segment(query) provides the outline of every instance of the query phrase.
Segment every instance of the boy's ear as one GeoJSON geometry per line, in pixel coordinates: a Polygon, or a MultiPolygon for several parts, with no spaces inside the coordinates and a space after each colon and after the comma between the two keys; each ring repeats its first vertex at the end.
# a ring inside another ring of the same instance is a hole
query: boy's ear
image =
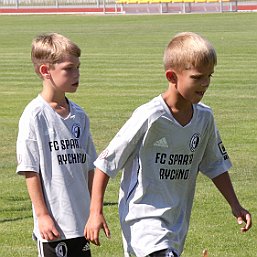
{"type": "Polygon", "coordinates": [[[47,65],[43,64],[39,67],[39,71],[41,75],[43,78],[48,78],[46,79],[50,78],[49,67],[47,65]]]}
{"type": "Polygon", "coordinates": [[[178,83],[177,82],[177,76],[174,70],[167,70],[165,74],[166,74],[166,77],[168,81],[174,84],[178,83]]]}

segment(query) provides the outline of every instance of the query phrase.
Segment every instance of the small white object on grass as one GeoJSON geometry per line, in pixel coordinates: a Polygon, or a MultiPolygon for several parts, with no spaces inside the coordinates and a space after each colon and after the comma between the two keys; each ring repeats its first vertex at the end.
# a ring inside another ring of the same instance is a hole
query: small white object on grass
{"type": "Polygon", "coordinates": [[[205,248],[205,250],[203,250],[203,257],[208,257],[208,252],[205,248]]]}

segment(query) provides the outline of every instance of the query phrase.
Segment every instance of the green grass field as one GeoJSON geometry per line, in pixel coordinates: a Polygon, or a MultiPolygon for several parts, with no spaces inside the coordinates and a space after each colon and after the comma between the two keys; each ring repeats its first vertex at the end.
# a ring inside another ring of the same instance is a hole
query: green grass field
{"type": "MultiPolygon", "coordinates": [[[[41,89],[41,82],[34,73],[30,60],[30,47],[32,38],[39,33],[54,31],[68,36],[82,48],[81,84],[77,94],[67,96],[84,107],[91,120],[91,129],[98,153],[103,149],[136,107],[149,100],[166,89],[167,85],[163,72],[162,59],[164,47],[175,33],[183,31],[192,31],[197,32],[208,38],[216,48],[218,56],[218,63],[211,86],[203,101],[213,108],[216,120],[225,145],[234,165],[230,172],[237,193],[244,206],[251,211],[254,221],[256,216],[257,146],[256,118],[257,110],[257,30],[257,13],[226,13],[220,14],[114,16],[55,15],[33,16],[0,16],[0,72],[1,76],[0,91],[0,170],[1,174],[0,185],[0,257],[37,257],[36,247],[31,238],[32,222],[31,206],[26,189],[24,179],[15,174],[16,164],[15,148],[18,120],[25,106],[41,89]]],[[[257,231],[255,226],[246,234],[242,234],[228,206],[209,180],[199,175],[190,228],[182,257],[199,257],[204,248],[209,249],[209,257],[257,257],[256,235],[257,231]]],[[[110,181],[105,198],[105,212],[112,234],[111,240],[106,240],[102,234],[102,247],[92,247],[93,257],[123,257],[117,206],[119,177],[110,181]]]]}

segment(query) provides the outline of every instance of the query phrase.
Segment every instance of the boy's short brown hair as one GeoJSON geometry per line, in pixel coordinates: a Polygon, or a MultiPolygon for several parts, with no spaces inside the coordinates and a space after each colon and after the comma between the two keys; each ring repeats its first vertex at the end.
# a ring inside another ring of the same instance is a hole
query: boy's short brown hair
{"type": "Polygon", "coordinates": [[[47,34],[42,34],[36,37],[32,42],[31,59],[35,69],[35,73],[39,74],[39,69],[40,65],[45,64],[52,65],[56,63],[62,62],[65,56],[69,55],[77,57],[80,57],[81,51],[79,47],[74,43],[70,40],[64,36],[56,33],[51,33],[47,34]]]}
{"type": "Polygon", "coordinates": [[[199,35],[195,33],[191,32],[183,32],[176,35],[172,39],[164,51],[164,55],[163,59],[164,65],[165,70],[174,69],[180,71],[193,68],[197,68],[205,66],[215,66],[217,63],[217,58],[215,48],[210,44],[211,43],[199,35]]]}

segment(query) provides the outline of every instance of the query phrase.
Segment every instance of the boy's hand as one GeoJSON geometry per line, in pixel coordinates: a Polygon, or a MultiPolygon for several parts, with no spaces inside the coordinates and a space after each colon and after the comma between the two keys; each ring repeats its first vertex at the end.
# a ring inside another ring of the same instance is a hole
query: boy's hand
{"type": "Polygon", "coordinates": [[[38,222],[39,230],[41,234],[42,239],[49,240],[51,241],[60,238],[60,235],[57,229],[56,228],[53,219],[48,215],[46,214],[38,217],[38,222]]]}
{"type": "Polygon", "coordinates": [[[237,218],[237,222],[241,225],[245,221],[245,225],[241,228],[242,233],[247,231],[251,228],[252,224],[251,214],[245,209],[241,206],[234,191],[230,177],[228,172],[225,172],[220,175],[212,179],[213,182],[218,189],[227,201],[231,207],[233,215],[237,218]]]}
{"type": "Polygon", "coordinates": [[[234,215],[237,219],[237,221],[239,225],[243,224],[244,221],[245,223],[245,224],[241,229],[242,232],[246,232],[250,229],[252,225],[252,221],[251,214],[246,210],[240,206],[239,206],[236,208],[232,209],[233,216],[234,215]]]}
{"type": "Polygon", "coordinates": [[[103,229],[105,234],[107,238],[110,238],[110,231],[103,215],[102,214],[96,215],[90,214],[92,215],[90,215],[84,230],[84,234],[85,238],[94,244],[98,246],[100,246],[99,235],[100,230],[103,229]]]}

